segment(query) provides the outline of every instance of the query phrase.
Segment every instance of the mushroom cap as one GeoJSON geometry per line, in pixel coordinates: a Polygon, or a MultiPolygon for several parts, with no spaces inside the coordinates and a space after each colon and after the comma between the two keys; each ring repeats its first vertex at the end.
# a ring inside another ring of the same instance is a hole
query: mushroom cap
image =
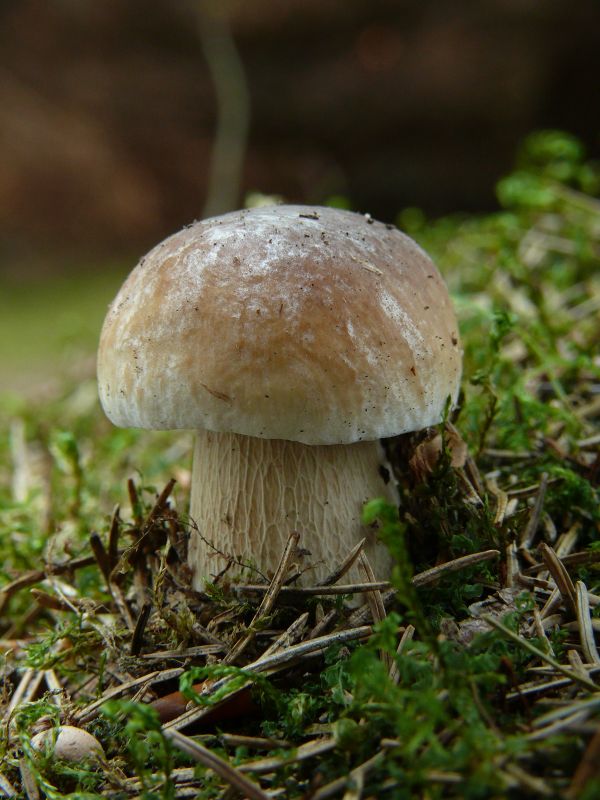
{"type": "Polygon", "coordinates": [[[461,376],[461,351],[456,320],[444,281],[425,251],[393,226],[373,221],[369,216],[330,208],[299,206],[273,206],[235,212],[191,224],[153,248],[131,273],[109,309],[102,331],[98,357],[99,392],[104,411],[115,425],[160,429],[204,429],[313,444],[337,444],[387,437],[439,423],[448,397],[455,401],[461,376]]]}

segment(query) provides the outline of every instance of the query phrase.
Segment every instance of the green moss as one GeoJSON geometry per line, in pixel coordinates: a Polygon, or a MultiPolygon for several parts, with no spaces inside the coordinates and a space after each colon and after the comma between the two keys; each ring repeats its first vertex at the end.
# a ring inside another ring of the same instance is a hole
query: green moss
{"type": "MultiPolygon", "coordinates": [[[[280,765],[263,785],[302,798],[367,762],[364,796],[470,798],[535,796],[541,784],[550,796],[563,796],[583,755],[587,733],[573,727],[541,739],[531,735],[549,700],[573,701],[574,685],[541,697],[521,695],[514,688],[535,678],[541,652],[566,665],[569,651],[581,651],[578,635],[564,626],[550,627],[546,641],[532,625],[533,607],[540,607],[540,597],[514,587],[499,614],[510,633],[490,629],[464,644],[456,631],[472,620],[473,602],[494,600],[507,580],[507,547],[518,546],[532,517],[541,479],[548,480],[534,541],[577,531],[577,549],[595,553],[600,545],[600,506],[597,452],[584,442],[599,433],[600,212],[598,171],[572,136],[549,130],[527,139],[518,155],[516,171],[498,184],[501,211],[482,217],[454,217],[430,222],[415,208],[400,213],[398,223],[433,254],[449,284],[458,310],[465,356],[461,399],[451,418],[478,468],[479,480],[467,463],[453,467],[447,429],[441,425],[442,452],[424,480],[413,473],[408,460],[422,436],[387,442],[401,491],[400,512],[375,499],[365,508],[365,522],[376,527],[395,558],[393,581],[398,599],[367,644],[330,647],[323,658],[287,672],[252,677],[254,703],[260,713],[231,723],[236,731],[286,740],[273,752],[290,757],[303,742],[322,733],[335,739],[335,747],[315,760],[280,765]],[[485,549],[500,554],[415,588],[412,574],[485,549]],[[515,511],[499,519],[495,484],[519,501],[515,511]],[[415,637],[397,654],[398,632],[412,624],[415,637]],[[465,480],[479,496],[466,495],[465,480]]],[[[191,465],[188,434],[115,430],[100,414],[93,377],[93,353],[105,307],[122,276],[100,273],[95,277],[35,288],[11,285],[0,294],[0,358],[14,388],[31,382],[19,372],[26,361],[35,374],[63,374],[47,398],[2,395],[0,433],[0,582],[4,585],[50,558],[57,563],[90,553],[90,534],[96,531],[106,547],[115,503],[124,505],[118,528],[122,543],[131,543],[165,481],[177,473],[176,506],[186,510],[185,470],[191,465]],[[69,378],[69,363],[89,359],[91,363],[69,378]],[[133,475],[138,489],[128,497],[125,481],[133,475]]],[[[131,634],[121,623],[107,632],[95,611],[115,608],[101,572],[95,564],[64,577],[82,603],[67,612],[38,608],[27,586],[11,595],[0,620],[5,637],[32,636],[23,654],[5,656],[6,701],[25,669],[51,670],[76,691],[92,673],[99,679],[93,695],[83,694],[80,705],[101,694],[112,670],[148,669],[129,653],[131,634]]],[[[106,778],[116,798],[128,796],[118,781],[137,777],[140,797],[174,797],[173,768],[193,762],[172,750],[149,707],[128,701],[113,703],[91,726],[107,751],[111,771],[106,778]]],[[[57,706],[44,697],[20,705],[16,717],[17,739],[1,736],[2,773],[19,786],[19,758],[25,758],[46,796],[99,797],[108,785],[100,772],[54,764],[34,756],[27,745],[30,728],[42,715],[57,716],[57,706]]],[[[167,597],[159,580],[151,599],[161,609],[148,636],[153,648],[185,646],[196,622],[185,596],[167,597]]],[[[255,600],[232,595],[226,582],[207,588],[213,614],[229,618],[228,634],[233,641],[257,610],[255,600]]],[[[194,701],[202,703],[192,684],[228,675],[240,683],[248,677],[237,667],[215,665],[186,671],[180,686],[194,701]]],[[[285,628],[305,609],[314,623],[319,605],[313,600],[285,600],[269,614],[267,626],[285,628]]],[[[229,747],[212,732],[212,747],[236,766],[257,756],[245,746],[229,747]]],[[[568,570],[592,592],[600,593],[600,569],[588,561],[568,570]]],[[[198,798],[222,797],[223,782],[201,766],[203,785],[198,798]]],[[[120,575],[124,592],[135,596],[135,567],[124,558],[120,575]]],[[[61,584],[48,581],[41,586],[54,603],[64,600],[61,584]]],[[[344,620],[341,598],[321,602],[344,620]]],[[[593,780],[580,796],[595,797],[593,780]]],[[[526,573],[528,591],[535,591],[534,577],[526,573]]],[[[591,709],[588,724],[597,723],[597,709],[591,709]]],[[[165,527],[159,550],[164,555],[165,527]]]]}

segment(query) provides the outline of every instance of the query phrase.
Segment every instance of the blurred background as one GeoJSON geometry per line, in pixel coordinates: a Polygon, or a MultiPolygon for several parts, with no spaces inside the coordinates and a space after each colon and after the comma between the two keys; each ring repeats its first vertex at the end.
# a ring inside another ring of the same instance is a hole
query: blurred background
{"type": "Polygon", "coordinates": [[[93,375],[93,354],[106,306],[139,256],[171,232],[195,219],[252,203],[254,192],[279,196],[294,203],[341,203],[393,223],[401,209],[417,206],[430,216],[495,209],[494,182],[512,167],[523,136],[539,128],[560,128],[580,137],[592,157],[600,155],[600,5],[597,0],[275,0],[126,0],[0,0],[0,392],[43,393],[66,375],[77,378],[93,375]]]}

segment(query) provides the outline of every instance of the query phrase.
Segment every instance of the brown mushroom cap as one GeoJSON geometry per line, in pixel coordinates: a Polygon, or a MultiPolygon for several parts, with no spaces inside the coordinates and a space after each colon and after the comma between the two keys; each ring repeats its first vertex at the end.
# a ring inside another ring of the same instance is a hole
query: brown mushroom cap
{"type": "Polygon", "coordinates": [[[195,223],[157,245],[131,273],[111,306],[102,331],[98,360],[100,396],[106,415],[117,425],[160,429],[183,428],[230,432],[271,439],[285,439],[311,444],[349,443],[386,437],[439,423],[448,397],[456,399],[461,373],[461,351],[456,321],[445,284],[429,257],[416,243],[396,229],[359,214],[328,208],[278,206],[240,211],[195,223]]]}

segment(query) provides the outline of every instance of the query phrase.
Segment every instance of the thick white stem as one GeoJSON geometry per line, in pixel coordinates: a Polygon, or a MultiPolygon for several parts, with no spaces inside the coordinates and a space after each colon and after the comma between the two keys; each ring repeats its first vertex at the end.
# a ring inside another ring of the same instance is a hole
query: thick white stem
{"type": "MultiPolygon", "coordinates": [[[[381,474],[381,449],[378,442],[362,442],[349,445],[309,446],[291,441],[262,439],[233,434],[198,431],[194,457],[190,516],[197,526],[200,536],[192,528],[189,551],[189,564],[192,570],[194,589],[203,590],[205,579],[210,579],[227,565],[226,555],[253,565],[269,577],[275,570],[291,531],[300,533],[299,547],[308,552],[299,566],[315,565],[306,573],[304,583],[316,584],[335,568],[362,537],[367,537],[366,553],[378,579],[388,578],[391,566],[387,549],[377,541],[376,532],[363,526],[360,521],[362,505],[369,499],[382,496],[396,503],[396,492],[391,481],[386,483],[381,474]]],[[[350,574],[353,580],[360,577],[355,568],[350,574]]],[[[239,567],[228,574],[239,574],[239,567]]]]}

